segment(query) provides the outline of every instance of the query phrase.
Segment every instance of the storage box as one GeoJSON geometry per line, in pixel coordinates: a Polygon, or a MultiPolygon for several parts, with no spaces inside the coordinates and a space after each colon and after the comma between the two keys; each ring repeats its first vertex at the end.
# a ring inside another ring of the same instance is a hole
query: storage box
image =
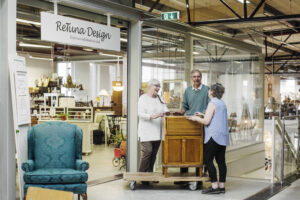
{"type": "Polygon", "coordinates": [[[35,187],[29,187],[27,192],[26,199],[27,200],[73,200],[73,193],[71,192],[54,190],[35,187]]]}

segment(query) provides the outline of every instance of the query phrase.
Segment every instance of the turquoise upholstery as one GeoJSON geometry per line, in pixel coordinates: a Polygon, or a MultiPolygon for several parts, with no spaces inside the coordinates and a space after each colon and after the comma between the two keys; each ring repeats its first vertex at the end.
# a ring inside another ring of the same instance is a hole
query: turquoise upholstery
{"type": "Polygon", "coordinates": [[[25,186],[24,187],[25,194],[29,186],[31,186],[70,191],[76,194],[81,194],[86,193],[86,182],[88,179],[88,175],[85,171],[89,168],[89,164],[82,160],[82,130],[75,125],[63,122],[49,122],[37,125],[30,128],[28,132],[28,160],[22,164],[22,168],[25,172],[24,177],[25,186]]]}

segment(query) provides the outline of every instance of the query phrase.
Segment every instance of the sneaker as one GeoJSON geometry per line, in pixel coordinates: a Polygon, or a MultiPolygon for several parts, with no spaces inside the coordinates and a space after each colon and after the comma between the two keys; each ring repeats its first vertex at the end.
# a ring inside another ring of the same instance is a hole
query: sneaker
{"type": "Polygon", "coordinates": [[[203,190],[202,189],[202,194],[220,194],[220,192],[219,188],[214,189],[211,187],[207,188],[209,189],[203,190]]]}
{"type": "Polygon", "coordinates": [[[224,193],[223,194],[225,193],[225,188],[219,188],[220,193],[224,193]]]}
{"type": "Polygon", "coordinates": [[[150,182],[148,181],[141,181],[142,185],[150,185],[150,182]]]}

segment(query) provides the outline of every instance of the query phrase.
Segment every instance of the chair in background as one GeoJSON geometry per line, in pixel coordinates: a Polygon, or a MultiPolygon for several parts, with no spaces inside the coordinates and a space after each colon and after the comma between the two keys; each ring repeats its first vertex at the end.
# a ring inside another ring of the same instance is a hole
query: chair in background
{"type": "Polygon", "coordinates": [[[28,187],[38,187],[73,192],[74,194],[78,194],[78,200],[81,195],[84,200],[87,200],[87,186],[86,182],[88,179],[88,175],[85,171],[89,168],[89,164],[82,160],[82,130],[75,125],[63,122],[47,122],[47,123],[35,125],[28,130],[28,160],[22,164],[22,168],[25,172],[24,177],[24,193],[26,194],[28,187]]]}

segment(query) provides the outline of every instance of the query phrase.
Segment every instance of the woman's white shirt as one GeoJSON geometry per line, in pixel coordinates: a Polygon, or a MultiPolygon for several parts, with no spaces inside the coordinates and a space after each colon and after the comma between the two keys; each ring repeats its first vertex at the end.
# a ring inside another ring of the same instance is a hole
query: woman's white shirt
{"type": "Polygon", "coordinates": [[[167,108],[166,104],[162,104],[158,98],[159,97],[153,98],[148,95],[149,94],[144,94],[139,98],[138,107],[138,114],[139,118],[138,131],[138,135],[139,137],[141,142],[162,140],[161,139],[162,129],[162,119],[164,118],[160,117],[155,119],[151,119],[150,117],[157,114],[162,113],[168,112],[168,108],[167,108]]]}

